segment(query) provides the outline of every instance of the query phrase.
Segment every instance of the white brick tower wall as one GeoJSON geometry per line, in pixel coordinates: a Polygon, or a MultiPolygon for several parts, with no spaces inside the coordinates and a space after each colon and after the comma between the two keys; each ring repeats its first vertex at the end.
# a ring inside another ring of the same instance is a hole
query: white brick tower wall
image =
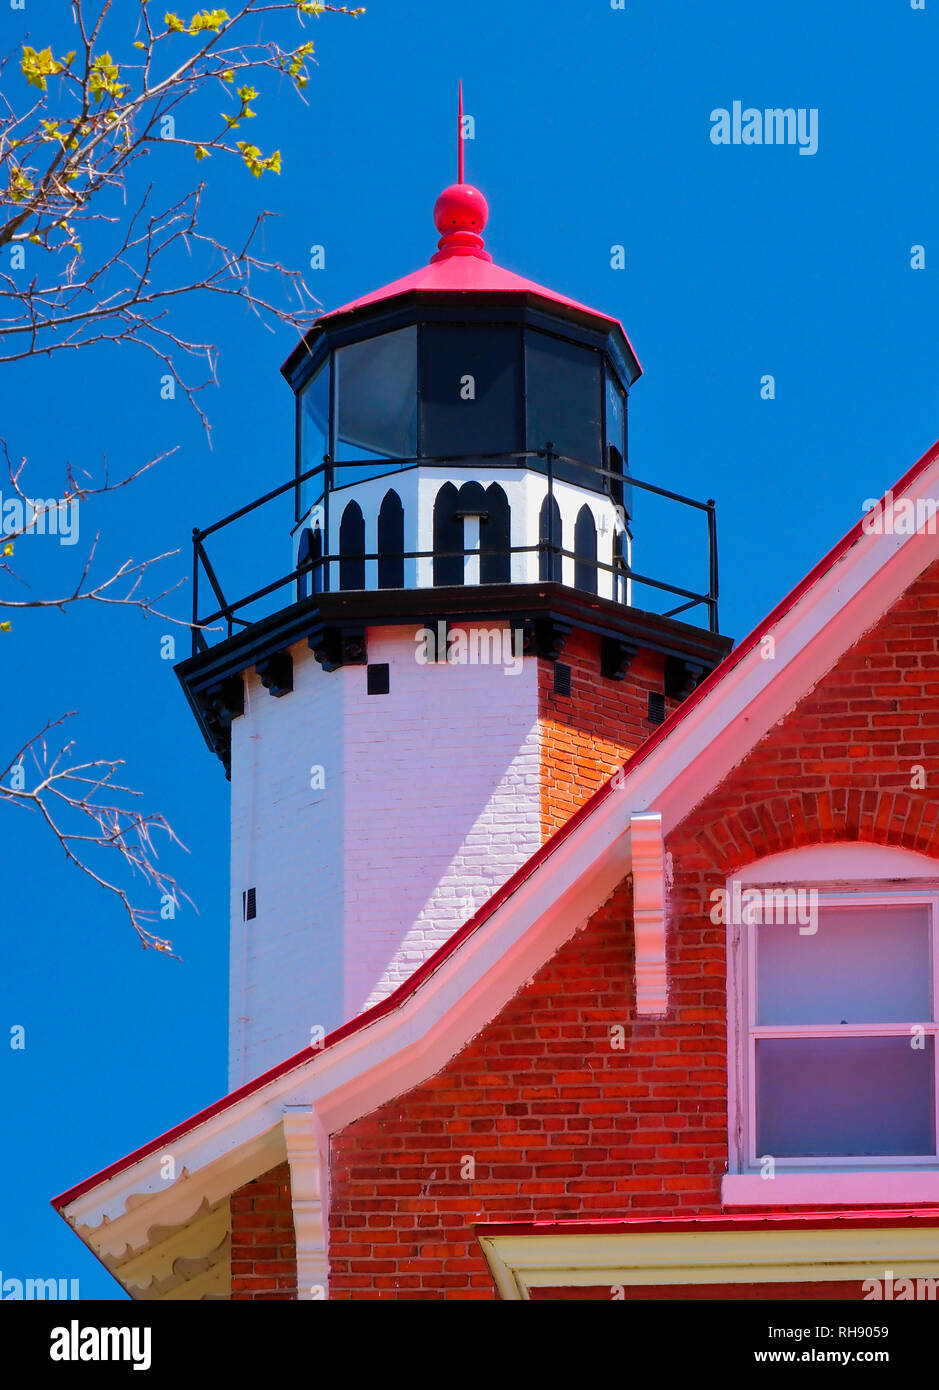
{"type": "Polygon", "coordinates": [[[419,664],[414,627],[369,628],[368,661],[389,666],[389,693],[368,695],[366,667],[351,665],[326,673],[304,643],[293,647],[294,690],[273,699],[253,673],[246,673],[245,714],[232,723],[232,818],[230,1022],[230,1085],[239,1086],[311,1042],[311,1028],[329,1031],[385,997],[452,934],[539,846],[540,796],[536,659],[510,664],[419,664]],[[256,889],[256,918],[244,921],[243,892],[256,889]],[[311,789],[311,768],[322,767],[325,787],[311,789]]]}

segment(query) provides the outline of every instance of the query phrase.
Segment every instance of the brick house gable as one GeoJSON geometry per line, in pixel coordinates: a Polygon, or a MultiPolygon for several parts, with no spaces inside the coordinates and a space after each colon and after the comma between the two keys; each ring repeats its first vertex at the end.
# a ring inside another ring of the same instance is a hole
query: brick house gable
{"type": "Polygon", "coordinates": [[[939,754],[939,564],[934,563],[887,613],[853,646],[796,708],[753,749],[739,769],[716,788],[669,838],[668,847],[687,866],[681,880],[687,884],[694,856],[720,877],[761,856],[814,843],[863,840],[939,856],[939,805],[933,780],[939,754]],[[910,787],[915,766],[923,769],[927,785],[921,789],[910,787]]]}
{"type": "Polygon", "coordinates": [[[939,808],[928,782],[939,748],[939,645],[934,616],[939,605],[939,562],[934,563],[667,838],[675,869],[668,939],[670,1011],[664,1020],[635,1020],[630,893],[626,883],[438,1075],[335,1134],[331,1141],[330,1296],[336,1298],[492,1298],[492,1281],[472,1229],[477,1222],[720,1211],[720,1180],[727,1163],[725,929],[709,921],[709,892],[739,866],[770,853],[825,841],[864,840],[939,856],[939,808]],[[910,788],[913,766],[926,768],[927,789],[910,788]]]}

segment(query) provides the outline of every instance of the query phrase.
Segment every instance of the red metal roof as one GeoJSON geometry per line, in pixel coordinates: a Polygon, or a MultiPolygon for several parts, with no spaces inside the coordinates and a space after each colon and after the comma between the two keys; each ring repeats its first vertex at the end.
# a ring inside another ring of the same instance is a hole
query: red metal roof
{"type": "MultiPolygon", "coordinates": [[[[485,249],[482,232],[488,218],[488,206],[482,194],[470,184],[458,183],[444,190],[437,199],[434,210],[435,223],[441,236],[430,263],[402,277],[319,316],[309,331],[340,316],[378,305],[415,292],[431,294],[500,294],[532,296],[563,309],[587,315],[621,333],[635,362],[637,379],[642,369],[629,338],[619,320],[497,265],[485,249]]],[[[284,363],[284,371],[296,352],[296,347],[284,363]]]]}
{"type": "Polygon", "coordinates": [[[440,193],[434,208],[434,222],[441,236],[430,264],[404,277],[321,316],[318,322],[412,292],[461,293],[477,294],[496,293],[528,294],[589,315],[624,330],[617,320],[495,265],[485,247],[482,233],[488,220],[489,210],[484,194],[462,180],[440,193]]]}
{"type": "MultiPolygon", "coordinates": [[[[315,1054],[307,1047],[143,1146],[51,1200],[57,1211],[98,1185],[285,1074],[300,1067],[352,1034],[359,1032],[403,1004],[452,953],[503,905],[558,847],[616,790],[622,780],[619,771],[602,786],[494,893],[490,899],[402,984],[381,1002],[329,1034],[315,1054]]],[[[639,747],[623,767],[627,772],[643,762],[720,683],[826,572],[862,538],[863,516],[810,572],[639,747]]],[[[898,496],[939,458],[939,440],[903,476],[889,491],[898,496]]]]}
{"type": "Polygon", "coordinates": [[[535,295],[550,302],[590,315],[624,331],[619,321],[477,256],[453,254],[436,261],[321,316],[316,323],[415,291],[445,293],[510,293],[535,295]]]}

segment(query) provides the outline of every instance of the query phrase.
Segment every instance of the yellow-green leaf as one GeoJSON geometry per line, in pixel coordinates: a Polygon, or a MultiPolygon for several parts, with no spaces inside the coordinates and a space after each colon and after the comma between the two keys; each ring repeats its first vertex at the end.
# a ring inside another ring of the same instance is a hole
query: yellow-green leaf
{"type": "Polygon", "coordinates": [[[59,74],[63,69],[63,64],[55,60],[52,55],[51,46],[39,52],[28,45],[24,45],[21,63],[21,69],[29,85],[33,86],[44,92],[47,91],[46,76],[59,74]]]}
{"type": "Polygon", "coordinates": [[[266,169],[279,174],[281,167],[281,156],[279,150],[265,158],[258,147],[242,141],[237,143],[237,147],[241,153],[246,167],[254,177],[259,178],[266,169]]]}
{"type": "Polygon", "coordinates": [[[210,10],[203,10],[194,15],[189,26],[189,33],[193,35],[202,31],[219,32],[229,17],[228,13],[223,9],[217,9],[210,10]]]}
{"type": "Polygon", "coordinates": [[[240,115],[245,118],[252,118],[256,116],[256,112],[250,108],[250,101],[259,95],[258,91],[252,87],[246,85],[237,89],[238,95],[242,103],[242,108],[240,115]]]}
{"type": "Polygon", "coordinates": [[[100,102],[106,94],[118,100],[122,98],[128,87],[118,81],[119,67],[113,62],[109,53],[104,53],[96,58],[89,76],[89,89],[93,94],[96,103],[100,102]]]}
{"type": "Polygon", "coordinates": [[[21,168],[15,168],[11,171],[7,190],[7,194],[11,202],[17,203],[25,201],[34,188],[33,183],[21,168]]]}

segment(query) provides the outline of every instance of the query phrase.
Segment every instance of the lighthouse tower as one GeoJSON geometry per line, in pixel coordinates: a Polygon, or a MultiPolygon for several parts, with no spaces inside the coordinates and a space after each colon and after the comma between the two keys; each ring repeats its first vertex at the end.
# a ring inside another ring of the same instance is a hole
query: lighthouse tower
{"type": "Polygon", "coordinates": [[[228,770],[231,786],[230,1085],[251,1079],[387,997],[432,955],[641,743],[730,647],[717,632],[713,505],[681,499],[631,473],[627,441],[627,402],[641,368],[620,322],[494,264],[484,245],[487,200],[461,177],[438,198],[433,212],[439,239],[428,266],[318,318],[281,369],[296,400],[296,461],[292,477],[270,471],[261,497],[195,536],[194,652],[177,670],[207,742],[228,770]],[[711,544],[710,565],[699,592],[644,573],[633,502],[640,487],[699,509],[711,544]],[[273,546],[279,556],[251,593],[240,559],[273,546]],[[251,543],[228,551],[227,569],[215,557],[229,526],[254,527],[251,543]],[[656,611],[639,603],[639,587],[663,599],[656,611]]]}

